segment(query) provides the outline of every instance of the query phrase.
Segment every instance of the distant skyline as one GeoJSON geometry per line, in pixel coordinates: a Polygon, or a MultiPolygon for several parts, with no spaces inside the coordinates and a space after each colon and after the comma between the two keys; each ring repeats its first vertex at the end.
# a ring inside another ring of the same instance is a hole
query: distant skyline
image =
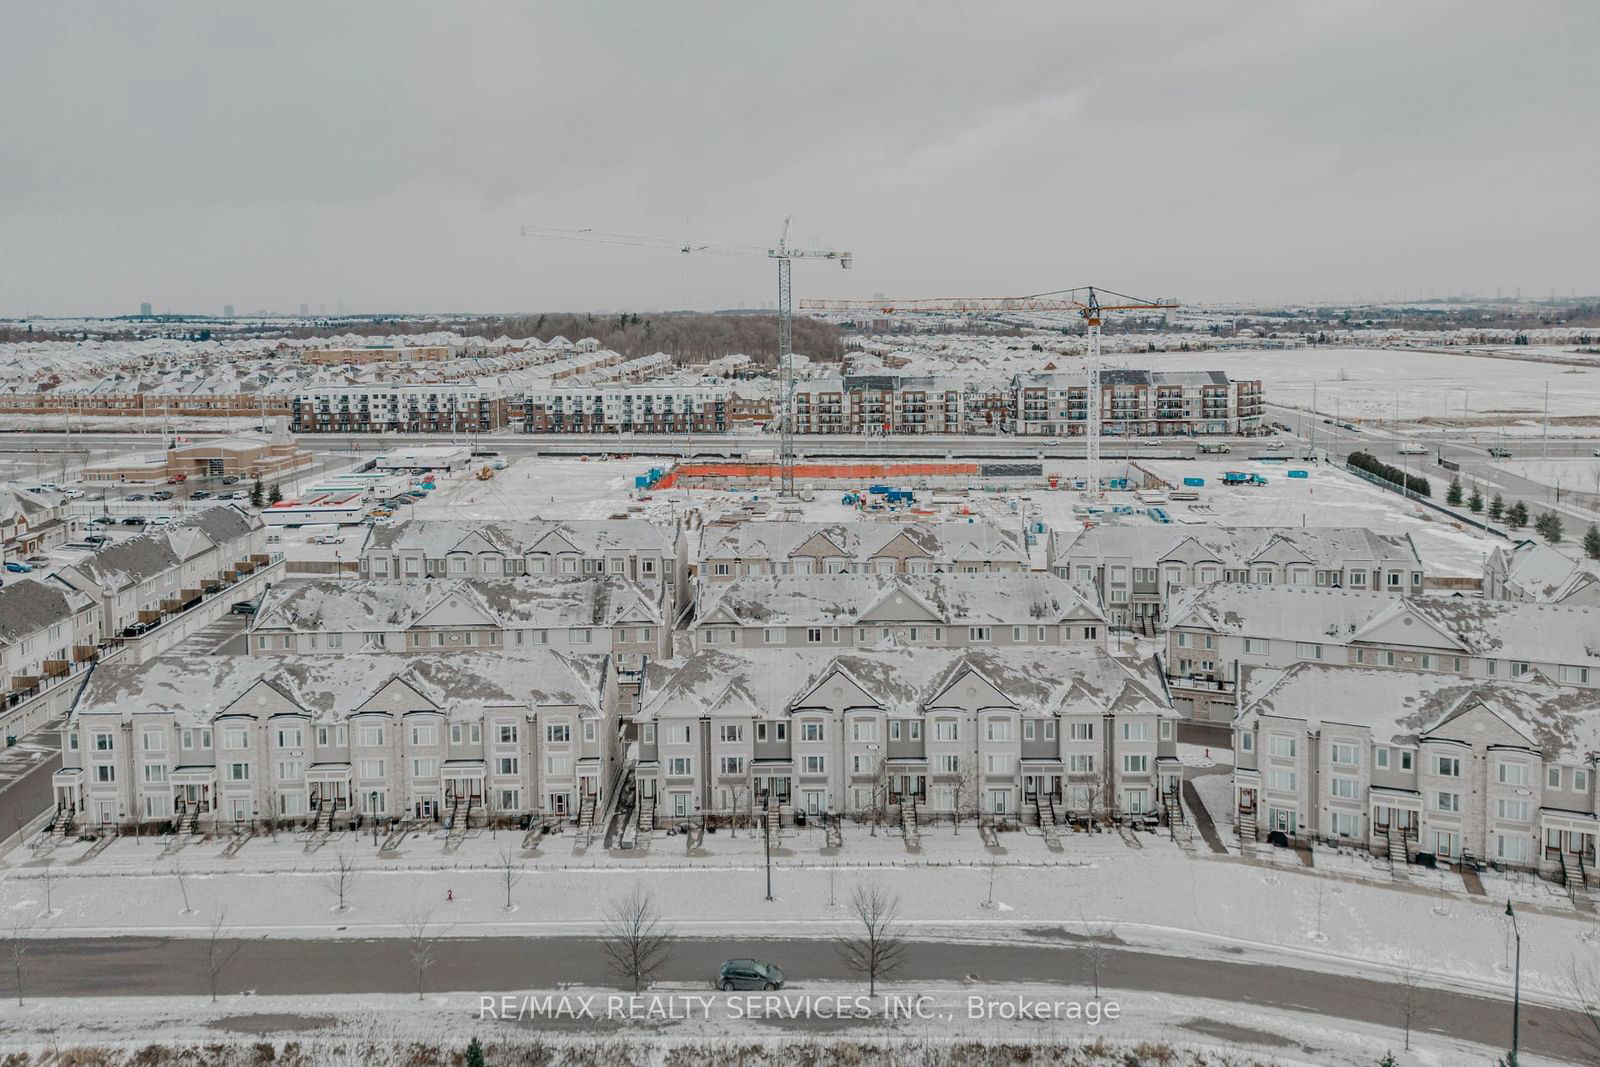
{"type": "Polygon", "coordinates": [[[230,8],[137,1],[101,6],[22,5],[7,13],[9,49],[0,81],[0,316],[133,315],[141,308],[221,316],[224,307],[409,312],[761,307],[773,303],[774,268],[762,259],[705,257],[521,238],[521,224],[592,228],[679,240],[768,245],[791,213],[794,241],[854,251],[855,270],[814,262],[795,266],[796,297],[1008,295],[1090,284],[1193,302],[1323,302],[1522,292],[1529,299],[1600,291],[1593,236],[1600,231],[1599,5],[1570,0],[1514,8],[1487,2],[1276,4],[1156,2],[1105,9],[1069,4],[602,4],[360,2],[230,8]]]}

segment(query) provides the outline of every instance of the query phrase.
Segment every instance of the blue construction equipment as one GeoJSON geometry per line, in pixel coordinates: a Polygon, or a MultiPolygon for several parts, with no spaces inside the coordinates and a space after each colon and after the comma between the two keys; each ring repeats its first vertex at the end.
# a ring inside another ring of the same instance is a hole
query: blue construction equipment
{"type": "Polygon", "coordinates": [[[1206,479],[1198,477],[1183,477],[1183,485],[1191,487],[1203,487],[1206,479]]]}
{"type": "Polygon", "coordinates": [[[1308,478],[1308,472],[1305,470],[1296,470],[1292,469],[1287,472],[1287,476],[1290,478],[1304,479],[1308,478]]]}

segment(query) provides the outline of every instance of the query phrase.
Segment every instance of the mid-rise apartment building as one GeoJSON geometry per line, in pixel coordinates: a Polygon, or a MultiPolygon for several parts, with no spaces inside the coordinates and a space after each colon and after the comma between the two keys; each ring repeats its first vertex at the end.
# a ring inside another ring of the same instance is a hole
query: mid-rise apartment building
{"type": "Polygon", "coordinates": [[[943,376],[849,375],[841,377],[809,379],[796,382],[794,396],[794,432],[808,434],[900,434],[961,433],[965,427],[965,384],[960,378],[943,376]]]}
{"type": "MultiPolygon", "coordinates": [[[[1102,436],[1197,436],[1217,434],[1255,434],[1263,430],[1264,398],[1261,380],[1230,380],[1223,371],[1158,371],[1105,367],[1100,374],[1102,436]]],[[[1051,371],[1019,375],[1015,380],[1015,432],[1028,435],[1081,436],[1087,431],[1088,381],[1086,372],[1051,371]]]]}
{"type": "Polygon", "coordinates": [[[705,383],[690,385],[653,383],[644,385],[560,386],[531,387],[514,392],[509,400],[509,417],[513,428],[528,433],[720,433],[728,430],[731,414],[731,391],[726,385],[705,383]]]}
{"type": "Polygon", "coordinates": [[[1055,574],[1099,591],[1112,624],[1150,632],[1166,624],[1169,603],[1177,596],[1193,588],[1218,582],[1412,594],[1425,591],[1427,569],[1409,534],[1381,534],[1365,528],[1326,527],[1127,526],[1110,524],[1053,531],[1048,544],[1049,567],[1055,574]]]}
{"type": "Polygon", "coordinates": [[[368,383],[349,385],[304,385],[291,399],[291,426],[295,433],[337,432],[342,433],[448,433],[487,432],[504,428],[507,421],[506,388],[494,384],[467,381],[413,384],[395,383],[368,383]]]}
{"type": "Polygon", "coordinates": [[[1472,679],[1446,673],[1302,662],[1282,671],[1255,671],[1248,699],[1235,724],[1234,823],[1246,840],[1278,834],[1366,846],[1397,864],[1414,861],[1420,851],[1450,863],[1477,860],[1595,885],[1595,840],[1600,821],[1595,792],[1596,759],[1600,749],[1600,693],[1558,687],[1532,675],[1520,681],[1472,679]]]}

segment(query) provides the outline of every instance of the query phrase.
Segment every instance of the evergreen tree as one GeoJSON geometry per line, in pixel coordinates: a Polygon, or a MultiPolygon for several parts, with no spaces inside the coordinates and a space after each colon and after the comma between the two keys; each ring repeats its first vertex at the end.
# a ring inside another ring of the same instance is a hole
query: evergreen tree
{"type": "Polygon", "coordinates": [[[1547,540],[1553,543],[1561,541],[1563,534],[1563,524],[1559,515],[1553,512],[1546,511],[1539,517],[1543,527],[1538,530],[1547,540]]]}
{"type": "Polygon", "coordinates": [[[277,504],[283,500],[283,494],[278,483],[274,482],[271,486],[268,496],[268,502],[271,504],[277,504]]]}
{"type": "Polygon", "coordinates": [[[1484,502],[1480,489],[1475,485],[1468,501],[1468,508],[1475,514],[1483,512],[1484,502]]]}
{"type": "Polygon", "coordinates": [[[1586,556],[1591,559],[1600,559],[1600,527],[1591,524],[1585,534],[1583,541],[1583,547],[1586,556]]]}
{"type": "Polygon", "coordinates": [[[1385,1055],[1379,1062],[1378,1067],[1398,1067],[1398,1062],[1393,1055],[1391,1051],[1385,1053],[1385,1055]]]}
{"type": "Polygon", "coordinates": [[[1517,501],[1510,506],[1505,516],[1507,524],[1513,529],[1520,529],[1526,526],[1528,521],[1528,510],[1525,503],[1521,501],[1517,501]]]}
{"type": "Polygon", "coordinates": [[[262,482],[259,477],[253,483],[249,499],[252,506],[259,509],[263,504],[264,500],[264,488],[262,482]]]}
{"type": "Polygon", "coordinates": [[[465,1067],[486,1067],[486,1061],[482,1045],[478,1038],[474,1035],[466,1049],[464,1059],[465,1067]]]}
{"type": "Polygon", "coordinates": [[[1503,518],[1505,511],[1505,505],[1502,496],[1497,492],[1490,503],[1488,513],[1490,518],[1495,521],[1499,521],[1503,518]]]}
{"type": "Polygon", "coordinates": [[[1463,493],[1460,478],[1457,476],[1452,478],[1447,491],[1446,499],[1446,503],[1451,506],[1460,506],[1463,499],[1463,493]]]}

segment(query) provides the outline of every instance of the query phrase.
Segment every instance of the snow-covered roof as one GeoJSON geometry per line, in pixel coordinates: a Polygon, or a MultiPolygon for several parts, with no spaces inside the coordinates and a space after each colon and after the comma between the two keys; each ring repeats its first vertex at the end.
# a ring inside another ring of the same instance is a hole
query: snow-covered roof
{"type": "Polygon", "coordinates": [[[193,513],[169,525],[109,544],[64,569],[63,575],[80,577],[105,592],[116,592],[167,571],[217,546],[231,542],[262,526],[260,519],[230,505],[215,505],[193,513]]]}
{"type": "Polygon", "coordinates": [[[562,628],[616,625],[625,622],[661,623],[660,611],[636,585],[618,576],[454,580],[398,579],[325,580],[289,583],[276,586],[264,596],[251,630],[348,633],[432,625],[429,616],[442,608],[448,613],[462,608],[502,627],[562,628]]]}
{"type": "Polygon", "coordinates": [[[693,628],[731,621],[746,625],[788,626],[853,624],[872,612],[882,618],[917,620],[930,616],[946,624],[972,625],[1053,623],[1069,618],[1104,620],[1092,594],[1086,594],[1063,578],[1026,572],[996,572],[980,574],[942,573],[903,575],[861,574],[772,575],[743,576],[726,583],[704,583],[693,628]]]}
{"type": "Polygon", "coordinates": [[[715,708],[756,708],[769,713],[803,708],[808,695],[837,671],[850,679],[889,715],[919,716],[968,670],[978,672],[1024,715],[1040,716],[1102,713],[1107,710],[1137,714],[1174,715],[1160,674],[1153,662],[1118,659],[1098,647],[963,649],[883,649],[842,653],[823,649],[764,649],[738,652],[702,651],[681,660],[651,663],[646,669],[644,718],[698,718],[715,708]]]}
{"type": "Polygon", "coordinates": [[[786,560],[818,537],[833,547],[828,552],[863,563],[879,555],[896,540],[903,538],[910,544],[910,554],[941,563],[975,561],[1029,563],[1027,554],[1010,535],[995,526],[983,522],[891,523],[866,520],[834,523],[759,521],[740,522],[730,527],[703,527],[701,559],[786,560]]]}
{"type": "Polygon", "coordinates": [[[553,551],[556,540],[564,540],[582,554],[596,556],[612,551],[641,551],[673,554],[677,531],[640,519],[548,520],[525,522],[501,521],[492,522],[421,519],[375,526],[365,552],[420,552],[427,558],[439,558],[457,549],[476,552],[482,549],[465,544],[475,534],[504,554],[519,556],[530,552],[553,551]],[[555,538],[541,546],[553,534],[555,538]]]}
{"type": "Polygon", "coordinates": [[[1547,544],[1525,539],[1512,546],[1498,546],[1491,552],[1487,567],[1500,570],[1506,583],[1531,600],[1547,603],[1561,603],[1576,593],[1600,580],[1600,563],[1576,559],[1547,544]]]}
{"type": "MultiPolygon", "coordinates": [[[[69,620],[77,613],[92,605],[93,601],[83,593],[60,584],[41,582],[28,577],[0,586],[0,647],[6,647],[45,630],[49,627],[69,620]]],[[[56,647],[62,647],[72,639],[69,631],[56,647]]]]}
{"type": "Polygon", "coordinates": [[[454,719],[475,719],[487,707],[505,706],[598,708],[603,656],[568,656],[544,650],[484,653],[417,654],[357,653],[340,656],[217,656],[182,654],[164,655],[141,664],[112,661],[95,669],[74,709],[74,714],[116,714],[126,720],[136,712],[152,712],[175,716],[180,723],[206,724],[225,711],[248,714],[270,702],[241,701],[258,682],[270,686],[297,708],[317,719],[338,719],[349,715],[396,678],[413,688],[428,704],[411,710],[441,710],[454,719]]]}
{"type": "Polygon", "coordinates": [[[1382,534],[1363,527],[1229,527],[1214,525],[1171,525],[1139,526],[1098,525],[1078,531],[1055,531],[1054,558],[1130,558],[1144,565],[1156,565],[1169,558],[1212,560],[1227,565],[1247,565],[1279,545],[1315,564],[1330,564],[1353,560],[1421,566],[1421,558],[1408,534],[1382,534]]]}

